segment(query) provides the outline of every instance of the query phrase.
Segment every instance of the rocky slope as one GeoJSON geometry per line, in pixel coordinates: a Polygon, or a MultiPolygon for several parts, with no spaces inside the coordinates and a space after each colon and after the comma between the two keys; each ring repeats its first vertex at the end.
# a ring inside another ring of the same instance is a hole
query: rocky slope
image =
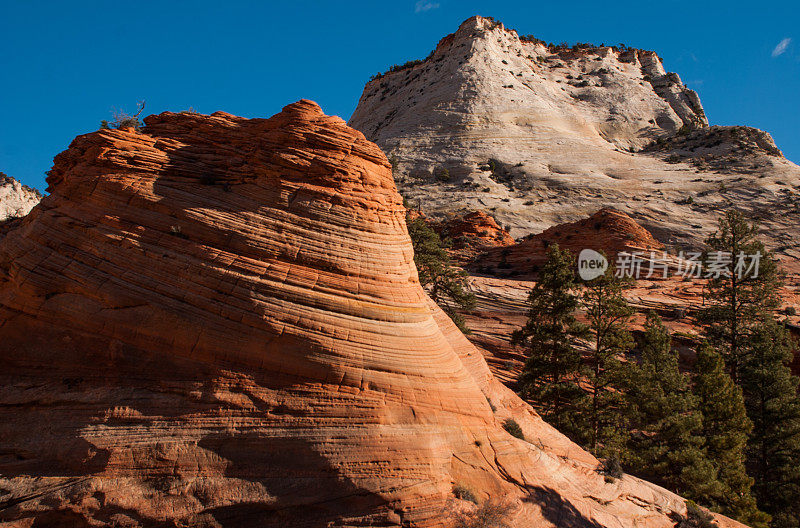
{"type": "Polygon", "coordinates": [[[269,119],[245,119],[219,112],[209,116],[167,113],[147,118],[145,130],[103,130],[76,138],[68,150],[58,156],[48,181],[51,194],[0,238],[0,523],[10,526],[384,526],[447,526],[450,509],[470,509],[471,504],[453,497],[453,486],[471,489],[480,501],[499,496],[513,501],[513,526],[672,527],[671,514],[685,511],[681,498],[629,476],[609,482],[596,472],[597,461],[547,425],[491,375],[481,355],[428,299],[418,283],[401,200],[381,149],[310,101],[299,101],[269,119]],[[510,436],[500,424],[511,416],[521,424],[528,442],[510,436]]]}
{"type": "Polygon", "coordinates": [[[647,258],[654,253],[658,259],[663,253],[664,245],[655,240],[651,234],[627,215],[610,208],[605,208],[588,217],[575,222],[554,226],[541,233],[527,237],[519,243],[506,247],[489,249],[472,262],[472,267],[484,273],[491,273],[497,275],[534,276],[547,259],[547,249],[552,244],[558,244],[561,248],[568,249],[576,256],[584,249],[603,251],[612,262],[619,253],[641,253],[643,258],[647,258]]]}
{"type": "Polygon", "coordinates": [[[680,247],[696,247],[714,227],[721,210],[734,204],[759,219],[772,247],[793,258],[800,258],[796,234],[800,228],[800,168],[783,158],[767,133],[744,127],[709,127],[697,94],[684,86],[677,74],[666,72],[659,57],[652,51],[602,46],[559,47],[522,37],[493,19],[473,17],[442,40],[426,60],[387,73],[368,82],[349,123],[378,144],[395,162],[399,190],[434,220],[451,212],[488,210],[517,237],[542,231],[554,225],[583,218],[608,205],[624,211],[652,231],[661,242],[680,247]]]}
{"type": "Polygon", "coordinates": [[[18,181],[0,172],[0,223],[11,218],[16,218],[24,216],[41,200],[42,196],[38,191],[22,184],[18,181]]]}
{"type": "Polygon", "coordinates": [[[432,228],[449,243],[448,251],[457,263],[464,265],[469,264],[480,254],[488,249],[513,245],[515,241],[507,231],[497,223],[493,217],[483,211],[473,211],[460,216],[454,216],[443,222],[435,222],[425,218],[432,228]]]}

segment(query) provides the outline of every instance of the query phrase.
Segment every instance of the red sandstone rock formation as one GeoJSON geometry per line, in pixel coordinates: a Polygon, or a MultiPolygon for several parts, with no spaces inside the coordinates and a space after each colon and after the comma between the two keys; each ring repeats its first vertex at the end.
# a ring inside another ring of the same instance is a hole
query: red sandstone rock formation
{"type": "Polygon", "coordinates": [[[513,244],[514,240],[507,231],[498,225],[494,218],[483,211],[474,211],[460,217],[452,219],[444,223],[443,228],[449,236],[457,239],[461,237],[468,239],[463,242],[473,244],[480,246],[504,246],[513,244]]]}
{"type": "Polygon", "coordinates": [[[609,258],[614,259],[621,252],[641,252],[649,256],[651,250],[661,254],[664,246],[628,215],[610,208],[604,208],[589,217],[575,222],[554,226],[541,233],[530,237],[513,246],[489,250],[479,257],[474,264],[479,270],[507,275],[531,276],[536,274],[539,268],[546,260],[546,252],[549,245],[556,243],[561,247],[571,250],[576,256],[584,249],[603,250],[609,258]]]}
{"type": "MultiPolygon", "coordinates": [[[[462,216],[454,217],[445,222],[427,221],[436,232],[450,240],[449,252],[459,264],[467,264],[480,254],[490,248],[513,245],[514,241],[509,232],[498,224],[493,217],[483,211],[472,211],[462,216]]],[[[415,210],[414,215],[425,215],[415,210]]]]}
{"type": "Polygon", "coordinates": [[[167,113],[147,118],[145,130],[104,130],[78,137],[54,162],[48,197],[0,239],[0,522],[12,526],[384,526],[448,526],[448,507],[469,505],[452,497],[453,485],[469,487],[481,501],[502,496],[514,501],[513,526],[673,526],[669,513],[685,511],[681,498],[630,476],[608,483],[595,470],[597,461],[540,420],[531,409],[493,378],[480,354],[426,296],[417,281],[401,198],[394,186],[388,161],[377,147],[338,118],[324,115],[315,103],[300,100],[270,119],[245,119],[219,112],[209,116],[167,113]],[[513,438],[500,425],[509,416],[520,422],[528,441],[513,438]]]}

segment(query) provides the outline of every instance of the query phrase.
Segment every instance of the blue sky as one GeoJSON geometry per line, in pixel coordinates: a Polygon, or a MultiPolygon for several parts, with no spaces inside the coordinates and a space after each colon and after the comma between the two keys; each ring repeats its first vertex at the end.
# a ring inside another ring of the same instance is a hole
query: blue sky
{"type": "Polygon", "coordinates": [[[221,110],[249,117],[268,117],[299,98],[315,99],[327,113],[349,117],[369,76],[395,63],[426,56],[440,38],[456,29],[463,20],[475,14],[494,17],[520,32],[555,42],[621,43],[658,52],[668,70],[678,72],[686,84],[698,91],[712,124],[754,126],[769,131],[789,159],[800,162],[800,4],[796,1],[658,1],[572,2],[417,0],[390,2],[264,2],[226,1],[53,2],[0,0],[0,171],[41,189],[54,155],[65,149],[73,137],[96,129],[114,107],[133,111],[137,100],[147,99],[146,113],[192,109],[205,113],[221,110]]]}

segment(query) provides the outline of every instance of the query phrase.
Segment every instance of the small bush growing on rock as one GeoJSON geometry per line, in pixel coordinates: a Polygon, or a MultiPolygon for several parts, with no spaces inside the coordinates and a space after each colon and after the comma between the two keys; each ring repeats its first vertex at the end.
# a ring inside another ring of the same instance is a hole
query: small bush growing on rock
{"type": "Polygon", "coordinates": [[[519,439],[525,440],[524,434],[521,428],[517,422],[511,418],[507,418],[503,423],[503,428],[510,434],[515,437],[519,439]]]}
{"type": "Polygon", "coordinates": [[[146,101],[142,100],[142,101],[137,102],[137,111],[135,114],[131,115],[121,110],[113,110],[112,115],[113,119],[111,121],[105,120],[101,120],[100,129],[115,129],[132,128],[139,131],[143,125],[139,119],[139,117],[144,110],[146,101]]]}
{"type": "Polygon", "coordinates": [[[675,527],[676,528],[718,528],[718,524],[714,520],[713,516],[708,512],[699,507],[697,504],[692,501],[686,501],[687,513],[685,517],[681,517],[675,527]]]}
{"type": "Polygon", "coordinates": [[[621,478],[624,474],[619,459],[615,456],[611,456],[604,460],[599,468],[599,472],[604,475],[607,482],[612,482],[616,479],[621,478]]]}
{"type": "Polygon", "coordinates": [[[546,45],[546,42],[538,38],[531,34],[526,34],[528,35],[523,35],[519,37],[520,40],[524,42],[529,42],[537,44],[546,45]]]}
{"type": "Polygon", "coordinates": [[[468,513],[464,512],[457,512],[455,516],[454,528],[510,528],[509,519],[512,512],[512,504],[508,501],[489,500],[485,502],[476,509],[468,513]]]}
{"type": "Polygon", "coordinates": [[[478,502],[473,492],[468,488],[459,484],[453,485],[453,494],[456,498],[472,502],[478,505],[478,502]]]}
{"type": "Polygon", "coordinates": [[[187,235],[183,233],[181,227],[176,225],[174,225],[170,227],[170,234],[179,238],[185,239],[189,239],[187,235]]]}
{"type": "Polygon", "coordinates": [[[440,170],[436,172],[436,179],[441,182],[446,182],[450,180],[450,175],[448,170],[446,169],[440,169],[440,170]]]}
{"type": "Polygon", "coordinates": [[[791,306],[786,306],[788,307],[784,308],[783,313],[786,315],[793,316],[797,314],[797,311],[795,307],[791,306]]]}

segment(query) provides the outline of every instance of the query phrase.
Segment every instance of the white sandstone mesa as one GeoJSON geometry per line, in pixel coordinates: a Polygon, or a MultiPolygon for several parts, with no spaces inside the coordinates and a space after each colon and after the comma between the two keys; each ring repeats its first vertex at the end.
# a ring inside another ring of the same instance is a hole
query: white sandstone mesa
{"type": "Polygon", "coordinates": [[[794,234],[800,230],[800,213],[800,205],[794,197],[800,192],[800,168],[783,157],[768,133],[745,127],[710,127],[697,94],[685,86],[677,74],[667,72],[655,52],[617,46],[551,46],[520,35],[489,18],[473,17],[464,22],[455,33],[444,37],[426,60],[400,67],[368,82],[349,123],[383,148],[393,162],[399,190],[431,218],[439,220],[471,210],[487,210],[516,237],[589,216],[606,205],[631,215],[662,242],[680,249],[698,247],[707,233],[714,230],[721,208],[732,202],[760,221],[770,246],[793,258],[800,257],[794,234]]]}

